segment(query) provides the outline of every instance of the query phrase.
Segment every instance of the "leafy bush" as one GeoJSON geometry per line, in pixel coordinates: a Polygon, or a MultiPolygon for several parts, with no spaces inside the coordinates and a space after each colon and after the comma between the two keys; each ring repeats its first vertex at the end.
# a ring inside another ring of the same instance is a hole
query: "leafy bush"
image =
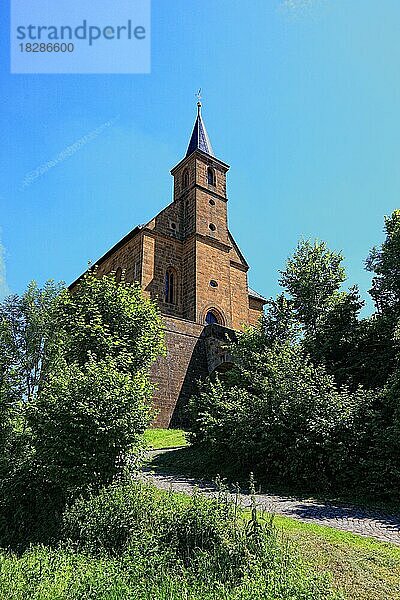
{"type": "Polygon", "coordinates": [[[218,498],[211,500],[196,494],[190,497],[160,491],[152,485],[137,481],[126,483],[117,483],[102,489],[99,494],[93,494],[87,499],[81,498],[75,501],[71,507],[67,509],[64,515],[64,537],[75,544],[77,548],[99,554],[106,552],[114,557],[127,550],[140,549],[141,555],[151,555],[158,551],[169,553],[186,565],[192,562],[199,552],[208,554],[214,562],[223,561],[226,577],[238,567],[248,549],[245,542],[245,529],[235,515],[235,507],[222,492],[218,498]],[[242,539],[242,547],[238,540],[242,539]]]}
{"type": "Polygon", "coordinates": [[[371,292],[377,311],[367,319],[360,319],[360,310],[364,304],[355,285],[345,292],[341,287],[345,279],[342,254],[330,251],[324,242],[302,240],[281,274],[280,283],[285,290],[276,299],[267,302],[267,311],[259,327],[241,334],[237,345],[229,348],[236,364],[232,371],[205,384],[199,394],[190,403],[192,441],[203,445],[213,453],[212,460],[228,458],[244,472],[254,471],[265,480],[274,479],[282,483],[339,492],[352,489],[365,494],[400,499],[400,416],[399,412],[400,382],[399,344],[400,336],[400,209],[385,219],[386,238],[380,248],[373,248],[366,262],[367,269],[374,273],[371,292]]]}
{"type": "Polygon", "coordinates": [[[362,389],[352,394],[344,388],[338,390],[333,377],[327,374],[322,366],[314,366],[304,354],[300,345],[292,342],[274,342],[271,346],[269,338],[263,347],[260,341],[263,333],[258,332],[244,334],[233,351],[239,358],[234,369],[221,381],[217,379],[205,385],[199,395],[191,400],[193,440],[206,445],[221,456],[228,456],[244,470],[254,470],[265,479],[271,478],[286,482],[327,487],[342,484],[349,464],[353,459],[362,440],[362,416],[366,414],[371,399],[362,389]],[[360,426],[357,438],[354,434],[356,426],[360,426]]]}
{"type": "Polygon", "coordinates": [[[377,397],[367,425],[369,433],[367,443],[360,454],[360,472],[362,476],[364,485],[369,489],[370,493],[391,501],[399,499],[400,494],[400,373],[398,370],[390,379],[382,392],[377,397]]]}
{"type": "Polygon", "coordinates": [[[0,412],[4,412],[3,424],[6,442],[0,462],[0,543],[14,545],[49,539],[57,534],[57,528],[66,502],[90,489],[98,490],[124,469],[127,454],[141,443],[143,432],[151,420],[151,400],[153,389],[148,372],[154,359],[164,351],[161,319],[155,304],[143,296],[139,286],[122,282],[118,284],[113,276],[98,278],[96,272],[90,272],[83,277],[77,289],[72,292],[49,283],[41,291],[33,283],[21,298],[13,297],[0,305],[0,412]]]}
{"type": "MultiPolygon", "coordinates": [[[[114,484],[104,488],[97,494],[90,494],[88,498],[79,498],[65,511],[63,519],[63,535],[76,544],[79,549],[84,549],[93,553],[99,553],[106,552],[111,555],[115,556],[127,549],[128,545],[136,542],[142,544],[143,550],[156,543],[155,539],[160,533],[159,526],[162,519],[158,509],[166,510],[159,498],[160,493],[152,486],[138,482],[132,483],[114,484]],[[146,545],[146,537],[150,533],[149,546],[146,545]]],[[[169,496],[165,495],[164,502],[168,501],[169,496]]]]}
{"type": "Polygon", "coordinates": [[[171,598],[248,599],[252,598],[329,599],[334,597],[328,578],[323,575],[312,575],[292,550],[279,542],[271,520],[265,523],[259,522],[256,515],[247,523],[237,505],[231,502],[223,489],[215,499],[208,499],[197,493],[190,497],[158,490],[152,485],[137,481],[112,485],[87,499],[78,499],[64,514],[64,534],[67,545],[72,543],[78,557],[85,553],[100,561],[107,555],[108,565],[117,565],[118,573],[112,576],[118,581],[122,570],[129,579],[129,587],[125,592],[129,598],[131,589],[135,588],[138,598],[171,598]]]}

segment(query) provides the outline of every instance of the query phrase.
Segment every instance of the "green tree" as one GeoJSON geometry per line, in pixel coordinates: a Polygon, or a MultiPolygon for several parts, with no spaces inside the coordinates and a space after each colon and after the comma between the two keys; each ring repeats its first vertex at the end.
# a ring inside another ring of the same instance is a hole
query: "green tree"
{"type": "Polygon", "coordinates": [[[39,289],[35,282],[31,283],[25,293],[20,297],[15,295],[6,298],[0,306],[0,396],[10,402],[18,404],[21,400],[28,401],[34,398],[40,388],[40,382],[44,376],[57,348],[58,330],[54,328],[55,313],[57,301],[62,287],[49,280],[43,288],[39,289]]]}
{"type": "Polygon", "coordinates": [[[399,338],[396,334],[400,320],[400,210],[395,210],[390,216],[386,216],[384,229],[386,236],[381,246],[372,248],[366,262],[366,269],[374,274],[370,293],[375,303],[376,313],[362,323],[362,329],[360,337],[359,351],[356,358],[359,366],[360,380],[366,386],[372,388],[383,387],[398,366],[398,354],[400,349],[399,338]]]}
{"type": "Polygon", "coordinates": [[[387,237],[379,248],[373,247],[366,261],[366,266],[367,270],[375,273],[372,282],[370,293],[375,303],[378,313],[394,312],[398,318],[400,311],[400,210],[396,209],[389,217],[386,216],[384,220],[385,224],[384,229],[387,237]]]}
{"type": "Polygon", "coordinates": [[[359,384],[360,378],[358,359],[360,348],[360,340],[363,329],[363,325],[359,318],[360,311],[364,304],[360,297],[358,286],[354,286],[347,291],[341,291],[333,294],[324,311],[313,334],[305,337],[304,342],[304,347],[315,364],[324,364],[328,372],[333,374],[338,384],[346,384],[354,388],[359,384]]]}
{"type": "Polygon", "coordinates": [[[381,393],[377,397],[373,409],[373,414],[370,420],[370,431],[368,447],[362,457],[365,481],[367,482],[372,493],[381,497],[385,496],[390,500],[399,499],[400,479],[400,405],[399,401],[400,393],[400,371],[398,367],[389,378],[381,393]]]}
{"type": "Polygon", "coordinates": [[[289,341],[294,342],[299,339],[301,325],[293,308],[293,303],[288,300],[282,292],[274,299],[269,299],[266,304],[265,313],[262,320],[262,326],[258,329],[261,331],[263,343],[267,343],[271,345],[277,342],[282,342],[289,341]]]}
{"type": "Polygon", "coordinates": [[[0,465],[3,481],[8,472],[17,466],[19,456],[27,455],[27,435],[26,407],[36,397],[50,365],[57,351],[58,332],[54,325],[56,303],[62,287],[50,281],[41,290],[33,281],[21,297],[15,295],[6,298],[0,306],[0,410],[1,414],[0,465]]]}
{"type": "Polygon", "coordinates": [[[386,238],[381,247],[372,249],[366,267],[374,273],[371,292],[377,307],[377,312],[364,320],[359,317],[363,303],[356,285],[347,291],[340,290],[345,278],[342,254],[330,251],[324,242],[301,241],[281,274],[284,293],[268,303],[266,314],[259,326],[240,334],[237,346],[230,348],[236,366],[221,379],[208,382],[191,402],[193,438],[223,459],[228,456],[247,471],[256,469],[263,478],[275,478],[284,483],[290,482],[345,489],[353,486],[366,492],[399,498],[400,416],[399,406],[400,380],[400,209],[385,219],[386,238]]]}
{"type": "Polygon", "coordinates": [[[139,370],[148,368],[164,350],[161,319],[156,304],[145,298],[139,285],[127,283],[123,279],[119,284],[113,276],[97,277],[95,271],[85,274],[78,286],[72,293],[66,290],[60,295],[57,314],[57,325],[65,334],[64,350],[67,361],[83,365],[90,357],[99,360],[106,358],[115,360],[120,370],[134,373],[139,370]]]}
{"type": "Polygon", "coordinates": [[[358,289],[355,285],[347,291],[339,290],[346,277],[342,254],[329,249],[324,242],[301,240],[294,254],[287,262],[285,270],[281,272],[280,282],[288,296],[292,312],[302,328],[303,334],[302,345],[315,364],[323,364],[329,373],[333,374],[338,384],[348,384],[355,388],[358,383],[358,371],[354,368],[360,335],[359,313],[364,304],[360,297],[358,289]]]}
{"type": "Polygon", "coordinates": [[[288,259],[285,270],[281,272],[280,284],[290,296],[295,311],[306,332],[311,334],[315,333],[319,323],[330,306],[333,297],[338,291],[345,278],[345,271],[342,265],[343,258],[342,254],[329,250],[324,242],[305,240],[300,240],[296,250],[292,257],[288,259]]]}
{"type": "Polygon", "coordinates": [[[89,488],[96,489],[109,482],[124,466],[127,454],[138,442],[151,417],[150,407],[153,388],[148,374],[152,361],[164,351],[161,319],[155,304],[143,296],[140,287],[123,282],[118,284],[113,276],[98,278],[96,272],[87,273],[74,292],[50,284],[40,291],[33,283],[21,298],[13,297],[3,304],[1,313],[0,346],[5,351],[1,364],[1,396],[3,405],[14,408],[12,444],[15,450],[4,478],[0,483],[0,538],[17,541],[43,535],[43,531],[54,532],[66,502],[89,488]]]}

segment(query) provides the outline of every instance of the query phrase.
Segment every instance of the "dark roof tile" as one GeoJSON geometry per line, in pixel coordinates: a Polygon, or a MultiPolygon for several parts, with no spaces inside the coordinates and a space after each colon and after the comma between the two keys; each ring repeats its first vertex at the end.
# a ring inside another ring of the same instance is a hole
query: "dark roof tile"
{"type": "Polygon", "coordinates": [[[195,150],[200,150],[211,156],[215,156],[201,115],[201,105],[199,102],[198,107],[198,113],[193,130],[187,150],[186,157],[193,153],[195,150]]]}

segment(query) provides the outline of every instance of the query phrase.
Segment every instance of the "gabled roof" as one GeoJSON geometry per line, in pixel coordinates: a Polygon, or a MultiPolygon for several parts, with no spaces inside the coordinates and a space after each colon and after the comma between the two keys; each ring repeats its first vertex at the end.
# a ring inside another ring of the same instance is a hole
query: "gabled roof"
{"type": "MultiPolygon", "coordinates": [[[[87,270],[89,270],[100,265],[108,258],[133,238],[138,233],[143,229],[144,225],[138,225],[122,238],[103,255],[87,270]]],[[[85,271],[73,282],[68,286],[68,289],[72,289],[83,277],[87,271],[85,271]]]]}
{"type": "Polygon", "coordinates": [[[253,290],[249,287],[248,290],[248,295],[255,299],[262,300],[264,303],[268,301],[262,296],[260,294],[253,290]]]}
{"type": "Polygon", "coordinates": [[[228,229],[228,236],[229,240],[231,243],[237,254],[241,260],[244,266],[248,268],[249,266],[240,249],[233,237],[230,231],[228,229]]]}
{"type": "Polygon", "coordinates": [[[202,118],[201,113],[201,104],[202,103],[198,102],[198,113],[188,147],[186,157],[193,153],[195,150],[200,150],[211,156],[215,156],[202,118]]]}

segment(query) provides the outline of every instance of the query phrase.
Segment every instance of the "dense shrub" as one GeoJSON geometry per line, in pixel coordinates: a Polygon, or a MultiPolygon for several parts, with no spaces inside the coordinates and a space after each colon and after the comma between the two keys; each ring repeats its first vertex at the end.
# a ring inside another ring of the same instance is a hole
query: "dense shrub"
{"type": "Polygon", "coordinates": [[[358,483],[361,487],[365,486],[373,495],[393,501],[400,500],[400,374],[398,370],[389,380],[383,391],[377,396],[367,426],[369,432],[368,442],[360,453],[360,472],[363,479],[358,483]]]}
{"type": "MultiPolygon", "coordinates": [[[[97,494],[91,494],[86,498],[79,498],[65,511],[63,519],[63,536],[73,542],[80,549],[84,549],[93,553],[100,553],[105,552],[115,556],[127,549],[128,544],[141,540],[144,550],[155,542],[155,538],[159,532],[159,526],[161,519],[159,508],[165,509],[165,504],[160,503],[159,496],[160,492],[152,486],[138,482],[132,483],[114,484],[104,488],[97,494]],[[146,535],[150,533],[151,538],[147,547],[146,540],[146,535]]],[[[168,502],[169,496],[165,494],[164,502],[168,502]]]]}
{"type": "Polygon", "coordinates": [[[98,279],[96,272],[88,272],[73,292],[49,283],[42,290],[32,283],[23,296],[9,298],[0,307],[0,411],[4,415],[0,426],[4,431],[3,453],[0,459],[0,543],[5,546],[48,540],[57,535],[57,529],[65,504],[89,489],[98,490],[124,469],[127,455],[141,443],[143,433],[151,419],[151,401],[153,390],[149,375],[150,364],[164,351],[161,319],[154,303],[144,297],[139,286],[117,281],[112,275],[98,279]]]}
{"type": "Polygon", "coordinates": [[[377,310],[368,318],[360,319],[360,311],[364,304],[355,285],[345,292],[341,287],[345,280],[342,253],[329,250],[325,242],[301,240],[281,273],[280,283],[284,290],[276,299],[268,301],[266,313],[259,326],[240,335],[238,344],[230,348],[236,366],[229,373],[206,384],[190,404],[192,439],[211,451],[212,459],[228,460],[246,472],[254,470],[265,480],[274,479],[282,483],[340,492],[354,491],[391,500],[400,499],[400,416],[399,411],[400,387],[400,325],[400,209],[385,219],[385,240],[379,248],[373,248],[366,262],[366,268],[374,274],[370,292],[377,310]]]}
{"type": "Polygon", "coordinates": [[[96,560],[102,561],[106,555],[110,564],[118,568],[112,579],[118,582],[122,572],[129,578],[129,586],[124,590],[129,599],[133,587],[140,598],[174,598],[245,599],[326,599],[335,597],[326,576],[312,575],[291,549],[279,542],[271,520],[260,522],[254,514],[249,523],[237,505],[231,502],[223,490],[215,499],[208,499],[199,494],[188,496],[158,490],[151,485],[138,481],[111,485],[87,499],[78,499],[66,512],[64,518],[64,536],[67,544],[72,544],[77,554],[74,561],[84,553],[93,557],[91,564],[96,560]]]}
{"type": "Polygon", "coordinates": [[[215,563],[223,561],[225,577],[238,569],[243,562],[244,554],[248,553],[248,546],[245,542],[245,528],[235,515],[235,507],[227,498],[224,492],[214,499],[208,499],[198,494],[188,496],[163,492],[151,485],[136,481],[127,483],[117,483],[102,489],[99,494],[92,494],[88,499],[80,498],[64,513],[64,537],[75,544],[77,548],[99,554],[106,552],[114,557],[129,549],[139,548],[142,556],[151,555],[155,552],[172,553],[174,557],[186,565],[194,561],[194,557],[199,553],[208,553],[215,563]]]}
{"type": "Polygon", "coordinates": [[[227,456],[245,471],[255,470],[264,479],[274,479],[282,482],[325,487],[343,485],[347,477],[347,469],[356,456],[366,434],[362,419],[368,412],[372,398],[362,390],[351,393],[345,388],[338,390],[333,377],[327,374],[322,366],[314,366],[303,352],[299,344],[289,342],[259,343],[260,332],[246,333],[233,351],[240,359],[234,369],[222,380],[217,379],[205,385],[200,394],[191,400],[192,426],[192,437],[196,443],[202,443],[222,457],[227,456]]]}

